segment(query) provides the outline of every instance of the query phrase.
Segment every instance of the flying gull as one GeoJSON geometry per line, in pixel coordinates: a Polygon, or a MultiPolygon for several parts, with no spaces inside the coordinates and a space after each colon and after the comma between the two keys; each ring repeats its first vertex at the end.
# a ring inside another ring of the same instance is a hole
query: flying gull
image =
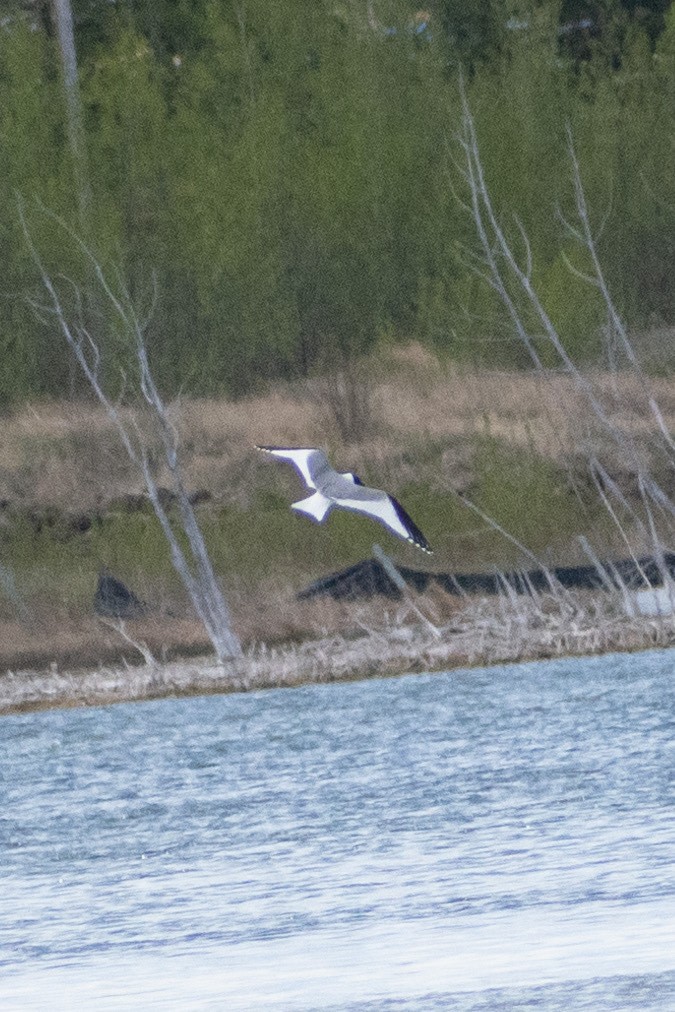
{"type": "Polygon", "coordinates": [[[366,487],[355,474],[348,472],[337,472],[330,465],[323,451],[313,448],[291,448],[264,446],[256,446],[256,449],[292,463],[309,489],[314,490],[312,496],[292,504],[292,509],[306,514],[319,523],[323,522],[332,508],[337,507],[364,514],[378,521],[399,537],[406,540],[430,555],[431,549],[425,537],[395,498],[380,490],[366,487]]]}

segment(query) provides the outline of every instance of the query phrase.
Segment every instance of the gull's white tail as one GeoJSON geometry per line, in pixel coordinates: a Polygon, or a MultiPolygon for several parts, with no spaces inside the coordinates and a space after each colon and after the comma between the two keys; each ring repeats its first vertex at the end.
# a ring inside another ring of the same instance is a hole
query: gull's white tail
{"type": "Polygon", "coordinates": [[[292,504],[291,508],[299,512],[304,513],[321,524],[335,504],[320,492],[317,492],[307,498],[292,504]]]}

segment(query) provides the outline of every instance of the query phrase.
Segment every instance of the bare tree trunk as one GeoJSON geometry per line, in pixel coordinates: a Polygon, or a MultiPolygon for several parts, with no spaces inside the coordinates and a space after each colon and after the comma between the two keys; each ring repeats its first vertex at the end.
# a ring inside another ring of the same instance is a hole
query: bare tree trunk
{"type": "MultiPolygon", "coordinates": [[[[534,285],[532,255],[528,237],[522,224],[516,216],[515,222],[525,254],[519,258],[496,212],[484,172],[474,119],[467,97],[463,79],[460,74],[459,88],[462,106],[462,129],[457,139],[464,158],[454,165],[465,182],[469,201],[458,200],[473,221],[481,249],[481,254],[466,250],[468,266],[496,291],[513,322],[516,335],[526,348],[537,370],[542,367],[531,338],[525,327],[519,304],[522,299],[541,326],[541,340],[546,341],[586,399],[590,408],[636,477],[645,519],[634,517],[650,542],[665,579],[667,574],[661,541],[653,517],[656,511],[666,515],[671,525],[675,514],[675,502],[648,471],[644,455],[631,434],[620,429],[606,409],[599,391],[591,378],[582,372],[571,358],[534,285]]],[[[675,465],[675,443],[633,349],[624,324],[611,296],[599,258],[582,183],[579,165],[570,134],[569,151],[572,166],[576,210],[578,225],[572,225],[560,215],[568,232],[587,250],[592,266],[592,274],[583,274],[567,261],[570,272],[598,289],[604,301],[609,322],[621,345],[630,368],[641,384],[650,411],[657,424],[660,438],[655,447],[664,451],[671,467],[675,465]]],[[[625,535],[620,520],[603,491],[601,499],[625,540],[625,535]]],[[[604,480],[608,490],[625,510],[627,502],[615,484],[604,480]]],[[[588,462],[596,486],[603,470],[594,459],[588,462]]]]}
{"type": "Polygon", "coordinates": [[[373,0],[367,0],[366,6],[367,8],[367,18],[369,26],[372,30],[377,32],[382,28],[377,18],[375,13],[373,0]]]}
{"type": "Polygon", "coordinates": [[[83,322],[70,319],[63,305],[56,284],[45,268],[33,243],[22,207],[19,203],[19,213],[28,247],[48,297],[48,306],[31,303],[38,314],[54,317],[59,329],[92,390],[116,429],[127,454],[143,478],[149,498],[168,544],[172,563],[188,593],[196,613],[202,621],[220,663],[238,658],[242,653],[239,641],[231,626],[229,610],[213,570],[206,546],[183,480],[178,455],[178,437],[151,373],[144,337],[146,322],[139,318],[121,278],[117,278],[119,294],[114,290],[89,247],[59,219],[50,215],[57,224],[66,230],[90,262],[99,285],[102,300],[127,341],[135,363],[137,397],[149,407],[162,443],[165,461],[171,477],[189,550],[183,550],[162,501],[152,471],[140,426],[134,414],[129,422],[104,388],[101,376],[101,351],[98,343],[83,322]]]}
{"type": "Polygon", "coordinates": [[[91,201],[81,101],[79,91],[77,61],[71,0],[52,0],[52,8],[60,52],[66,108],[66,116],[68,137],[71,153],[78,206],[80,226],[84,234],[88,235],[88,223],[91,201]]]}

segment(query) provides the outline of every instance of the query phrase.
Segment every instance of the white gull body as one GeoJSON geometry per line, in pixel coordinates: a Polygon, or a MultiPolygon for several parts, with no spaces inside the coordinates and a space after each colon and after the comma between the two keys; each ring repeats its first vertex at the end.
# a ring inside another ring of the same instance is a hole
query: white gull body
{"type": "Polygon", "coordinates": [[[378,521],[396,535],[431,555],[431,550],[427,540],[397,500],[384,491],[367,487],[351,472],[338,472],[333,469],[323,451],[315,448],[291,448],[264,446],[256,446],[257,449],[293,464],[309,489],[314,493],[307,498],[292,504],[292,509],[307,515],[317,522],[323,522],[332,508],[337,507],[364,514],[378,521]]]}

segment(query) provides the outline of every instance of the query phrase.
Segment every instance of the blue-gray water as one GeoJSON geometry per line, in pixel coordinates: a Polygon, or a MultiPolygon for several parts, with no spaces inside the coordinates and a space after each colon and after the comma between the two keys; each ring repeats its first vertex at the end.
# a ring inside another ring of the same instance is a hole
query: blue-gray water
{"type": "Polygon", "coordinates": [[[0,1008],[4,1009],[481,1009],[675,1009],[675,653],[666,651],[256,693],[39,713],[0,719],[0,1008]]]}

